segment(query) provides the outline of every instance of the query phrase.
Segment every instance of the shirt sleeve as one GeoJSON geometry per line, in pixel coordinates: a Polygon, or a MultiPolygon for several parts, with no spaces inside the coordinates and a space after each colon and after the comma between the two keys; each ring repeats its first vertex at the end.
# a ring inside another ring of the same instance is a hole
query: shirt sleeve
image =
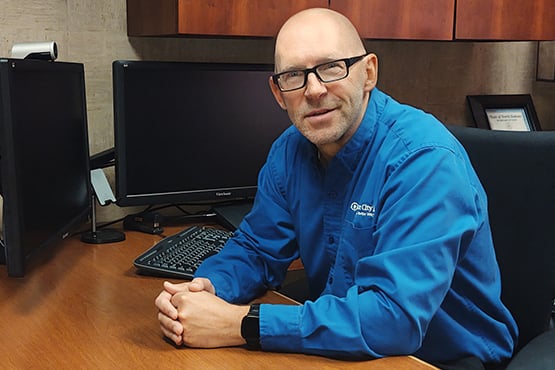
{"type": "Polygon", "coordinates": [[[281,184],[276,183],[271,163],[272,153],[268,160],[261,170],[259,176],[257,194],[251,211],[245,218],[221,252],[209,258],[200,266],[194,276],[207,277],[212,281],[218,296],[231,303],[246,303],[259,296],[267,290],[279,287],[284,279],[288,268],[292,261],[300,257],[290,214],[287,208],[281,184]]]}

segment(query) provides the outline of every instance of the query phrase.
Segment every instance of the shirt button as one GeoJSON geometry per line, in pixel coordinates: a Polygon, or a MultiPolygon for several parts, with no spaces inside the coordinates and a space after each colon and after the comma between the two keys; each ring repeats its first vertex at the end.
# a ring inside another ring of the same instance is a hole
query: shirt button
{"type": "Polygon", "coordinates": [[[329,198],[331,199],[335,199],[337,197],[337,193],[333,191],[332,191],[328,193],[329,198]]]}
{"type": "Polygon", "coordinates": [[[335,241],[334,237],[333,236],[329,236],[328,240],[329,244],[333,244],[335,241]]]}

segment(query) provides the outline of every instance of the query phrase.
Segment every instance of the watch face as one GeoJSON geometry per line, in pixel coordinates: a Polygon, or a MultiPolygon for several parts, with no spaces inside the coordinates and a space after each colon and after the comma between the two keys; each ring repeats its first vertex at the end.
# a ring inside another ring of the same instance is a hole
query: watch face
{"type": "Polygon", "coordinates": [[[246,341],[249,346],[258,348],[260,346],[259,342],[260,338],[259,319],[259,313],[258,306],[253,305],[249,311],[249,312],[243,319],[241,325],[241,335],[246,341]]]}

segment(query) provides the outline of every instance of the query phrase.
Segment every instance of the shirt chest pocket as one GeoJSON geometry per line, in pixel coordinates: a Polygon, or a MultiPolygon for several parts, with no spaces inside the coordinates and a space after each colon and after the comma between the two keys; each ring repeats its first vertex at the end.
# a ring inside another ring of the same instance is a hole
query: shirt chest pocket
{"type": "Polygon", "coordinates": [[[354,265],[360,258],[374,254],[375,244],[373,235],[375,230],[374,207],[370,206],[368,207],[362,207],[354,211],[352,210],[348,213],[344,221],[342,240],[344,247],[350,252],[344,253],[347,255],[352,255],[352,261],[349,261],[354,265]]]}
{"type": "Polygon", "coordinates": [[[375,223],[375,219],[376,209],[374,205],[366,203],[355,202],[351,202],[345,216],[345,220],[346,224],[351,226],[354,229],[367,230],[365,229],[373,228],[375,223]]]}

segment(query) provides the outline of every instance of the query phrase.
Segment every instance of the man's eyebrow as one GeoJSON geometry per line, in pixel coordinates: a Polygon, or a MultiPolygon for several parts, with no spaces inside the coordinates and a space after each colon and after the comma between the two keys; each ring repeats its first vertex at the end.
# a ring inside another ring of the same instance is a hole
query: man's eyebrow
{"type": "Polygon", "coordinates": [[[276,73],[279,73],[295,71],[303,70],[307,69],[312,68],[316,66],[334,61],[342,59],[334,56],[329,56],[331,57],[325,57],[313,65],[311,66],[305,66],[291,65],[284,68],[279,72],[276,73]]]}
{"type": "Polygon", "coordinates": [[[303,70],[307,68],[308,67],[300,66],[290,65],[292,66],[286,66],[286,67],[281,69],[278,73],[294,71],[303,70]]]}

